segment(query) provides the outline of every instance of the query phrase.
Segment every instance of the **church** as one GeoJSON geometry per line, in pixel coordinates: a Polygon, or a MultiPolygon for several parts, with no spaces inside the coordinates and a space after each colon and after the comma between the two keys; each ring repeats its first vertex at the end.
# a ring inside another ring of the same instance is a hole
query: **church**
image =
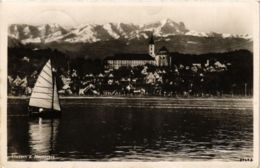
{"type": "Polygon", "coordinates": [[[117,69],[124,66],[127,67],[144,66],[142,65],[151,64],[160,67],[171,66],[172,62],[172,59],[168,50],[166,47],[163,47],[158,50],[158,52],[155,52],[155,46],[153,34],[152,34],[149,40],[148,48],[148,52],[146,53],[137,54],[133,53],[118,53],[111,57],[107,57],[104,61],[105,61],[105,65],[106,69],[117,69]]]}

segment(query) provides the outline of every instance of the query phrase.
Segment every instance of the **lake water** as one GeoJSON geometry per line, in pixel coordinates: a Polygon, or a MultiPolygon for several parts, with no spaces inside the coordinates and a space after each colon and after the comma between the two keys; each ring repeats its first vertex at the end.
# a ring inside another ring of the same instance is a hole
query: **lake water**
{"type": "Polygon", "coordinates": [[[252,158],[253,154],[253,114],[252,109],[239,109],[177,108],[165,107],[151,108],[156,104],[161,104],[160,100],[149,100],[149,104],[138,106],[131,106],[131,101],[126,100],[119,105],[108,100],[98,100],[84,101],[78,101],[73,103],[62,102],[63,114],[60,119],[30,119],[26,114],[27,101],[22,101],[8,104],[8,155],[9,160],[39,160],[72,161],[76,160],[81,161],[199,161],[203,160],[226,161],[238,161],[245,158],[252,158]],[[35,158],[30,158],[33,154],[35,158]]]}

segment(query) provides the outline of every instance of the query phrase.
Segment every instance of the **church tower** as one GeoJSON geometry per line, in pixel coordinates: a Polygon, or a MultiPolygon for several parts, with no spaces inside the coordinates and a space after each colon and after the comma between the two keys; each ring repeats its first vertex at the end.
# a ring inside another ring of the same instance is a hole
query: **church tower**
{"type": "Polygon", "coordinates": [[[148,50],[149,55],[151,55],[153,57],[155,57],[155,46],[153,37],[153,33],[151,33],[151,35],[149,43],[149,49],[148,47],[149,51],[148,50]]]}

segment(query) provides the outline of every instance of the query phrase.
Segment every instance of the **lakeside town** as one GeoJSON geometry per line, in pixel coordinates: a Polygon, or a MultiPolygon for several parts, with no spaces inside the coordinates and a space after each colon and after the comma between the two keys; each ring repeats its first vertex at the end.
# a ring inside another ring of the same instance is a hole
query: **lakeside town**
{"type": "MultiPolygon", "coordinates": [[[[127,96],[132,95],[149,96],[184,97],[211,97],[215,96],[222,97],[252,97],[252,53],[246,50],[242,50],[226,53],[212,53],[199,55],[183,54],[170,52],[165,46],[158,49],[155,44],[153,34],[148,40],[147,53],[120,53],[107,57],[103,60],[95,60],[80,58],[70,59],[58,51],[48,49],[42,51],[40,60],[42,64],[51,55],[56,55],[52,58],[54,62],[57,79],[58,94],[65,96],[127,96]]],[[[10,62],[16,62],[15,69],[13,64],[9,63],[8,88],[8,95],[13,96],[30,96],[34,85],[41,69],[38,65],[36,58],[22,55],[21,49],[9,49],[10,56],[10,62]],[[33,62],[36,67],[32,67],[33,62]],[[26,68],[29,69],[26,73],[26,68]]]]}

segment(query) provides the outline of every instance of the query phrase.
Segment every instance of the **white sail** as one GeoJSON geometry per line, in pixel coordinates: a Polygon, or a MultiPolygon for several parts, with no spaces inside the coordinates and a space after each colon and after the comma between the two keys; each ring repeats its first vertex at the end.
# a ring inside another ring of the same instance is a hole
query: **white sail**
{"type": "Polygon", "coordinates": [[[50,59],[43,68],[39,75],[35,85],[29,102],[29,106],[39,107],[49,109],[61,110],[60,109],[56,83],[57,82],[53,81],[53,76],[51,64],[50,59]]]}
{"type": "Polygon", "coordinates": [[[54,95],[53,100],[53,109],[56,109],[54,110],[60,111],[61,110],[60,105],[58,94],[56,82],[56,79],[54,79],[54,93],[53,97],[54,95]]]}

